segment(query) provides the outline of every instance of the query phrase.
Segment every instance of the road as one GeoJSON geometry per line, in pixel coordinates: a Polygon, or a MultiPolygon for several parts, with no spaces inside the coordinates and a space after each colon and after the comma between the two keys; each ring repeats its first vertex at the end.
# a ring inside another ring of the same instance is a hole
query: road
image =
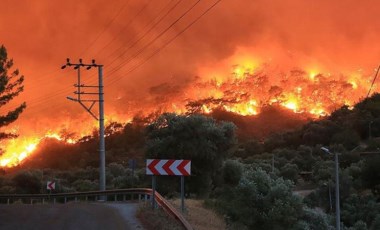
{"type": "Polygon", "coordinates": [[[105,229],[116,230],[143,229],[143,228],[135,215],[138,205],[133,203],[69,203],[65,204],[58,204],[54,205],[50,204],[36,204],[32,205],[28,204],[22,204],[0,205],[0,229],[5,230],[32,230],[36,229],[41,230],[45,229],[54,230],[101,230],[105,229]]]}

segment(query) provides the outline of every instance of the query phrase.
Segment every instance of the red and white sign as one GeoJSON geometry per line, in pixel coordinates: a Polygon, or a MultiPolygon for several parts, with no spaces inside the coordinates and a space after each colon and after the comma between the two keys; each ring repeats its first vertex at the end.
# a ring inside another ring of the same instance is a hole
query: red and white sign
{"type": "Polygon", "coordinates": [[[146,174],[149,175],[167,175],[186,176],[190,176],[191,174],[191,160],[180,160],[160,159],[147,159],[146,162],[146,174]]]}
{"type": "Polygon", "coordinates": [[[55,188],[55,182],[53,181],[47,181],[47,189],[50,190],[54,190],[55,188]]]}

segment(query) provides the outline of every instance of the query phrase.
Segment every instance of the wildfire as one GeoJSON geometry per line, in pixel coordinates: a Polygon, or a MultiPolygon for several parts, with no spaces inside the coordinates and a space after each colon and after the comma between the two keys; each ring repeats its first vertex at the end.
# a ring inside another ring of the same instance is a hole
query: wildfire
{"type": "MultiPolygon", "coordinates": [[[[38,137],[24,137],[16,138],[8,140],[3,143],[0,143],[0,149],[4,149],[5,151],[0,157],[0,167],[13,167],[18,165],[25,159],[33,154],[33,153],[43,141],[49,139],[53,139],[70,145],[78,143],[79,140],[83,141],[82,138],[90,135],[96,126],[93,121],[86,124],[82,124],[81,130],[79,134],[75,133],[69,133],[65,130],[61,130],[53,131],[49,130],[44,134],[38,137]]],[[[117,120],[119,121],[122,119],[117,119],[117,115],[111,115],[113,116],[108,116],[105,120],[106,125],[109,125],[113,121],[117,120]]],[[[120,131],[116,129],[112,129],[111,132],[115,132],[120,131]]]]}
{"type": "Polygon", "coordinates": [[[286,101],[288,102],[284,103],[284,106],[289,109],[295,111],[293,112],[297,112],[297,108],[298,108],[297,102],[293,101],[286,101]]]}
{"type": "Polygon", "coordinates": [[[244,116],[251,115],[256,115],[258,114],[257,109],[258,111],[258,105],[256,101],[255,100],[251,100],[245,103],[238,104],[231,106],[224,105],[223,107],[226,111],[236,113],[244,116]]]}
{"type": "Polygon", "coordinates": [[[312,81],[316,80],[315,79],[315,75],[316,77],[317,73],[316,71],[311,71],[309,74],[309,79],[312,81]]]}
{"type": "Polygon", "coordinates": [[[0,162],[0,166],[3,167],[10,167],[18,165],[21,162],[27,157],[34,151],[35,151],[40,141],[39,138],[31,138],[29,139],[25,139],[21,140],[15,139],[10,140],[7,144],[5,153],[1,156],[0,162]]]}
{"type": "MultiPolygon", "coordinates": [[[[240,62],[244,64],[235,65],[224,75],[219,71],[217,75],[213,72],[202,74],[214,76],[208,80],[200,79],[193,85],[186,88],[179,97],[168,99],[164,108],[153,107],[144,109],[148,114],[158,109],[163,112],[174,112],[182,114],[189,112],[198,112],[209,114],[218,109],[239,114],[245,116],[256,116],[265,105],[280,106],[296,113],[303,113],[307,116],[317,118],[327,115],[345,104],[351,109],[353,104],[359,100],[367,91],[370,84],[371,73],[366,77],[361,72],[345,76],[319,72],[315,70],[307,71],[300,69],[292,69],[286,72],[271,69],[264,63],[261,68],[257,62],[250,62],[251,58],[240,62]]],[[[91,134],[97,124],[92,122],[86,125],[80,122],[80,134],[63,132],[60,130],[48,131],[37,137],[24,137],[7,141],[0,146],[5,151],[0,158],[0,167],[12,167],[19,164],[26,158],[33,154],[43,140],[49,138],[64,142],[68,144],[75,144],[82,138],[91,134]]],[[[111,120],[123,123],[131,119],[123,119],[116,115],[110,115],[106,121],[109,125],[111,120]]],[[[135,114],[129,114],[130,118],[135,114]]]]}

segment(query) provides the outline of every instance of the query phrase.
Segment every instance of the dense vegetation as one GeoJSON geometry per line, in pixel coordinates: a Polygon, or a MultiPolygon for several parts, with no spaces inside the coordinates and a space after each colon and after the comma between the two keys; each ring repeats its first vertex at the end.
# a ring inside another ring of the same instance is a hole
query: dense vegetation
{"type": "MultiPolygon", "coordinates": [[[[297,124],[294,129],[283,132],[275,132],[263,139],[251,131],[249,134],[242,132],[247,126],[241,117],[240,121],[235,115],[219,112],[215,116],[163,114],[156,118],[138,118],[126,125],[114,123],[107,127],[107,188],[150,187],[150,178],[145,175],[145,158],[183,158],[192,160],[192,176],[186,179],[186,195],[205,198],[205,204],[223,214],[231,229],[334,229],[335,217],[335,198],[334,159],[319,149],[325,145],[333,152],[338,152],[340,161],[341,217],[343,229],[380,229],[380,153],[380,95],[376,94],[370,98],[364,100],[351,109],[344,107],[337,110],[330,116],[302,125],[297,124]],[[132,159],[136,159],[138,167],[134,170],[130,163],[132,159]]],[[[58,182],[57,192],[97,190],[98,182],[97,135],[84,138],[75,146],[47,139],[36,154],[21,166],[5,172],[0,178],[0,193],[34,193],[45,192],[45,181],[52,178],[58,182]]],[[[157,183],[159,192],[169,196],[176,196],[179,190],[179,177],[159,177],[157,183]]]]}

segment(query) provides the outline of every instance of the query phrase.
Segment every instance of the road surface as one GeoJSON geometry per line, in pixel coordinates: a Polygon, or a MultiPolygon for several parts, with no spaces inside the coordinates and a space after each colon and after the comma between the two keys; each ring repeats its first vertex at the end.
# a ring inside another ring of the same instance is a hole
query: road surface
{"type": "Polygon", "coordinates": [[[68,203],[66,204],[36,204],[32,205],[28,204],[22,204],[0,205],[0,229],[5,230],[11,230],[15,229],[20,230],[31,230],[35,229],[41,230],[45,229],[54,230],[101,230],[105,229],[116,230],[125,230],[143,229],[141,224],[135,216],[138,204],[130,203],[68,203]]]}

